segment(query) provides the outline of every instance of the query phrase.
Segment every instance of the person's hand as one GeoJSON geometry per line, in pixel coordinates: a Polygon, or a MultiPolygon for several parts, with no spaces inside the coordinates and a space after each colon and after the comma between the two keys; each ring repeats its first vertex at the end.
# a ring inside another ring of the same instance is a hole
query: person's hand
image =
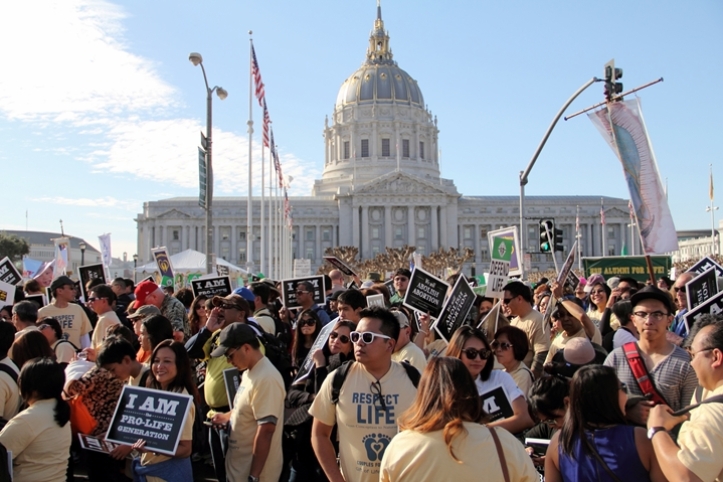
{"type": "Polygon", "coordinates": [[[124,460],[133,450],[133,446],[129,445],[117,445],[109,454],[113,459],[120,460],[124,460]]]}
{"type": "Polygon", "coordinates": [[[431,318],[428,312],[419,316],[419,322],[421,330],[420,331],[428,333],[430,328],[431,322],[431,318]]]}
{"type": "Polygon", "coordinates": [[[553,281],[551,285],[551,289],[552,295],[556,300],[558,300],[562,299],[563,295],[563,286],[559,283],[557,281],[553,281]]]}
{"type": "Polygon", "coordinates": [[[206,323],[206,327],[209,331],[214,332],[221,328],[222,322],[219,316],[220,310],[218,307],[214,307],[211,312],[208,318],[206,323]]]}
{"type": "Polygon", "coordinates": [[[146,441],[144,439],[140,439],[134,443],[131,447],[131,450],[137,450],[138,452],[145,453],[150,452],[149,450],[145,449],[145,445],[146,441]]]}
{"type": "Polygon", "coordinates": [[[322,349],[316,349],[312,355],[312,358],[317,368],[322,367],[326,365],[326,360],[322,349]]]}
{"type": "Polygon", "coordinates": [[[185,335],[183,331],[175,330],[174,329],[173,336],[173,340],[179,342],[183,342],[184,340],[185,335]]]}
{"type": "Polygon", "coordinates": [[[653,408],[654,404],[651,400],[641,400],[640,401],[626,408],[626,418],[630,421],[637,425],[645,426],[648,420],[651,408],[653,408]]]}
{"type": "Polygon", "coordinates": [[[92,348],[88,347],[89,348],[84,348],[81,353],[85,353],[86,357],[85,359],[90,362],[95,362],[97,357],[97,355],[96,351],[92,348]]]}
{"type": "Polygon", "coordinates": [[[665,428],[666,431],[670,431],[676,426],[684,421],[688,420],[688,413],[677,417],[672,414],[673,410],[667,405],[657,405],[650,410],[647,422],[647,427],[649,428],[661,426],[665,428]]]}
{"type": "Polygon", "coordinates": [[[622,290],[620,288],[616,288],[611,291],[611,294],[608,299],[606,307],[611,308],[616,302],[620,300],[622,294],[622,290]]]}
{"type": "Polygon", "coordinates": [[[214,425],[219,426],[224,426],[228,424],[230,420],[231,412],[228,412],[224,413],[217,413],[212,417],[211,421],[214,425]]]}

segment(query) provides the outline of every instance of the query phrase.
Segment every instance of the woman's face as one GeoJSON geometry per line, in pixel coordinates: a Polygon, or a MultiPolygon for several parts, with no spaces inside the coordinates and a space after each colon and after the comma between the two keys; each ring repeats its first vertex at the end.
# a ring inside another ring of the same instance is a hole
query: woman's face
{"type": "Polygon", "coordinates": [[[495,355],[499,363],[506,366],[515,362],[514,353],[511,345],[506,334],[502,334],[497,337],[492,345],[495,355]]]}
{"type": "Polygon", "coordinates": [[[144,351],[149,352],[152,350],[150,338],[146,329],[145,325],[141,324],[140,332],[139,336],[139,340],[141,347],[144,351]]]}
{"type": "Polygon", "coordinates": [[[53,271],[52,267],[47,267],[36,279],[40,285],[44,288],[49,287],[52,282],[53,278],[53,271]]]}
{"type": "Polygon", "coordinates": [[[328,344],[331,354],[334,355],[340,353],[349,354],[353,348],[350,339],[350,329],[345,326],[340,326],[330,333],[328,344]]]}
{"type": "Polygon", "coordinates": [[[559,318],[555,318],[553,319],[552,320],[552,331],[555,333],[560,333],[563,329],[559,318]]]}
{"type": "Polygon", "coordinates": [[[159,384],[165,389],[175,378],[177,374],[176,359],[175,351],[167,347],[165,347],[158,350],[152,362],[152,372],[159,384]]]}
{"type": "Polygon", "coordinates": [[[46,338],[51,346],[57,341],[56,339],[56,335],[54,330],[51,326],[45,325],[40,331],[46,338]]]}
{"type": "Polygon", "coordinates": [[[593,303],[598,306],[602,304],[607,304],[607,297],[606,293],[604,289],[601,285],[597,284],[592,288],[590,294],[590,298],[593,303]]]}
{"type": "Polygon", "coordinates": [[[204,303],[198,303],[195,308],[196,315],[200,321],[204,322],[207,318],[207,313],[205,308],[204,303]]]}
{"type": "Polygon", "coordinates": [[[315,327],[316,323],[314,319],[307,315],[305,315],[299,320],[301,334],[305,336],[309,336],[313,335],[315,331],[315,327]]]}
{"type": "Polygon", "coordinates": [[[546,311],[550,298],[549,296],[545,296],[540,299],[539,306],[539,311],[544,314],[546,311]]]}
{"type": "Polygon", "coordinates": [[[460,359],[467,368],[472,376],[473,379],[476,379],[484,368],[487,361],[479,356],[479,353],[475,353],[474,358],[469,357],[465,350],[472,349],[477,351],[486,349],[485,344],[480,340],[478,338],[472,337],[464,344],[460,359]]]}

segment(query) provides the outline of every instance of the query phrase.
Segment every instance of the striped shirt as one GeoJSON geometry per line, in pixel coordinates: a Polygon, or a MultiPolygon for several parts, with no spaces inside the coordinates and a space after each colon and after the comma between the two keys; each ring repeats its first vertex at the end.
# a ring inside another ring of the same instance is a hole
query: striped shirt
{"type": "MultiPolygon", "coordinates": [[[[668,403],[673,410],[677,410],[688,405],[698,385],[697,377],[694,370],[690,364],[690,357],[687,352],[675,345],[673,351],[649,372],[654,385],[656,389],[668,403]]],[[[627,385],[629,395],[644,396],[631,370],[622,347],[614,349],[607,357],[603,365],[612,367],[616,370],[619,380],[627,385]]]]}

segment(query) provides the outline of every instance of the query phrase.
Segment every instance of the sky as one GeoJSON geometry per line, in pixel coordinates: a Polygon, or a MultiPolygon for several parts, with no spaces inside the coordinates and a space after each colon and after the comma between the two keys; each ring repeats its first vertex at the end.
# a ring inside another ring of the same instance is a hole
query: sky
{"type": "MultiPolygon", "coordinates": [[[[87,0],[29,1],[1,3],[0,45],[6,45],[0,85],[0,165],[5,173],[3,214],[0,229],[59,231],[61,218],[66,232],[97,245],[97,235],[111,232],[113,257],[136,253],[136,218],[145,202],[177,196],[198,196],[198,132],[205,130],[206,94],[201,69],[188,62],[189,52],[201,52],[211,86],[220,85],[230,93],[226,100],[213,100],[215,196],[247,196],[249,92],[249,33],[251,29],[284,171],[292,176],[291,196],[310,195],[312,180],[320,178],[324,163],[323,118],[331,114],[339,87],[362,64],[376,13],[375,0],[287,0],[123,1],[87,0]]],[[[708,194],[710,165],[717,185],[723,187],[723,140],[721,120],[723,64],[723,3],[718,1],[629,1],[588,2],[383,0],[382,11],[395,61],[418,82],[429,109],[438,119],[442,177],[454,180],[459,192],[468,195],[519,195],[519,179],[552,119],[568,98],[591,77],[602,77],[604,63],[614,58],[626,90],[663,77],[664,81],[638,93],[663,182],[668,185],[669,203],[677,229],[711,229],[708,194]]],[[[585,115],[558,123],[530,175],[526,195],[600,195],[629,198],[619,161],[585,115]]],[[[567,111],[568,115],[603,100],[603,87],[598,82],[577,98],[567,111]]],[[[260,143],[260,108],[253,102],[255,153],[260,143]]]]}

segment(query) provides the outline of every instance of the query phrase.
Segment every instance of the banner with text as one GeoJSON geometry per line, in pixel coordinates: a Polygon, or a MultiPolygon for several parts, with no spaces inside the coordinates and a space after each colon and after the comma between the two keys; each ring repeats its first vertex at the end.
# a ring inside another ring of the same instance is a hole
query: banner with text
{"type": "Polygon", "coordinates": [[[311,284],[312,288],[312,292],[315,304],[323,305],[325,302],[325,294],[326,290],[324,280],[324,276],[309,276],[290,279],[282,281],[282,293],[284,305],[287,309],[299,309],[301,307],[296,298],[296,291],[300,283],[307,282],[311,284]]]}
{"type": "Polygon", "coordinates": [[[502,228],[497,230],[489,231],[487,235],[488,237],[488,246],[494,246],[494,240],[501,237],[512,242],[512,246],[509,260],[510,264],[508,276],[518,276],[522,275],[522,260],[518,253],[520,253],[519,244],[518,230],[517,226],[509,226],[511,227],[502,228]]]}
{"type": "Polygon", "coordinates": [[[433,318],[438,318],[441,312],[449,285],[445,282],[420,268],[416,265],[410,278],[403,302],[405,306],[423,313],[428,313],[433,318]]]}
{"type": "Polygon", "coordinates": [[[490,271],[487,277],[487,287],[485,296],[491,298],[499,298],[503,296],[504,287],[507,283],[509,278],[512,254],[513,252],[513,241],[505,237],[500,236],[493,238],[493,248],[491,252],[492,261],[491,259],[490,271]]]}
{"type": "Polygon", "coordinates": [[[717,277],[723,277],[723,267],[711,258],[706,256],[690,267],[687,271],[699,274],[712,268],[715,269],[717,277]]]}
{"type": "Polygon", "coordinates": [[[448,341],[457,329],[464,324],[470,311],[473,307],[476,296],[468,281],[463,274],[460,274],[453,288],[442,309],[440,316],[434,324],[447,341],[448,341]]]}
{"type": "Polygon", "coordinates": [[[9,257],[5,256],[0,262],[0,282],[9,283],[7,284],[16,285],[21,282],[22,278],[20,273],[17,269],[12,262],[9,257]]]}
{"type": "Polygon", "coordinates": [[[227,276],[221,276],[209,278],[195,279],[190,282],[194,297],[203,296],[207,298],[212,298],[215,296],[220,296],[224,297],[232,293],[231,284],[231,279],[227,276]]]}
{"type": "MultiPolygon", "coordinates": [[[[645,256],[626,256],[612,257],[599,257],[598,258],[584,257],[582,259],[585,275],[588,278],[594,274],[601,274],[607,279],[614,276],[621,277],[631,277],[637,281],[642,282],[646,282],[649,278],[645,256]]],[[[651,256],[654,273],[657,278],[667,275],[672,265],[671,256],[651,256]]]]}

